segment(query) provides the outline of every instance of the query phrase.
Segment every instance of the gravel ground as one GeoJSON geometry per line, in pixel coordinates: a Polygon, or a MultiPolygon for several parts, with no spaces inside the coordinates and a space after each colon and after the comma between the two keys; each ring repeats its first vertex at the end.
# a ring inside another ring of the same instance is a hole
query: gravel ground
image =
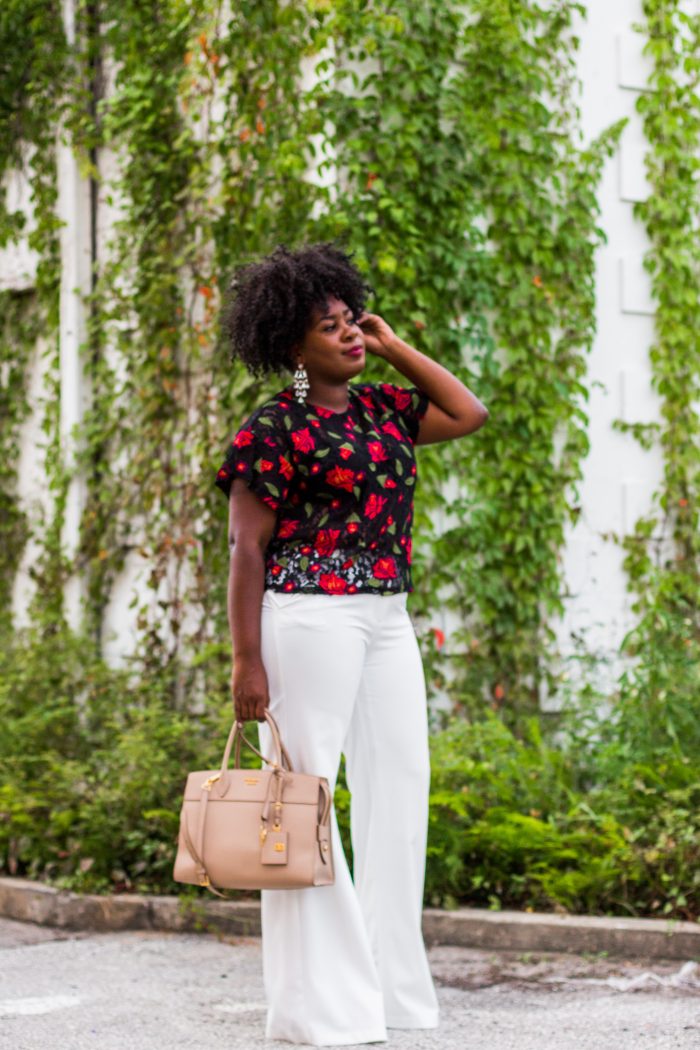
{"type": "MultiPolygon", "coordinates": [[[[177,1050],[284,1048],[291,1044],[265,1040],[260,944],[254,939],[140,932],[74,934],[0,920],[0,1050],[177,1050]]],[[[400,1050],[700,1050],[700,964],[614,959],[545,953],[500,953],[436,946],[429,953],[441,1004],[442,1020],[439,1029],[425,1032],[391,1031],[386,1046],[400,1050]]]]}

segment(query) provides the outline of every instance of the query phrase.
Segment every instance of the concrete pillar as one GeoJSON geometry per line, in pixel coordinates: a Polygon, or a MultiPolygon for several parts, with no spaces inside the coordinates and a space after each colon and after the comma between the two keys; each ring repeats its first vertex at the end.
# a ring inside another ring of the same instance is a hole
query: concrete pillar
{"type": "MultiPolygon", "coordinates": [[[[62,135],[57,143],[58,213],[64,224],[60,232],[61,279],[60,286],[60,441],[64,461],[70,469],[74,466],[77,446],[74,429],[82,420],[89,396],[88,386],[84,372],[80,348],[86,337],[87,309],[82,297],[91,290],[92,249],[91,188],[90,181],[82,177],[70,144],[62,141],[62,135]]],[[[63,548],[68,557],[74,553],[78,542],[80,521],[87,498],[87,484],[84,476],[77,475],[71,480],[66,502],[65,517],[61,538],[63,548]]],[[[68,581],[65,593],[65,614],[72,628],[78,629],[82,618],[82,603],[86,588],[85,581],[76,576],[68,581]]],[[[76,0],[63,0],[63,14],[66,36],[71,46],[76,40],[76,0]]]]}

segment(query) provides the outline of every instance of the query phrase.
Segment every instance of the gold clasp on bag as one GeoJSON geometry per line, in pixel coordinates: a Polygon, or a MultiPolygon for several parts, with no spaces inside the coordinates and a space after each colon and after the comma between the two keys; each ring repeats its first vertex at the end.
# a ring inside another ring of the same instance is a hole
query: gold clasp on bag
{"type": "Polygon", "coordinates": [[[222,776],[220,772],[211,776],[201,785],[201,789],[204,790],[210,791],[213,784],[222,776]]]}
{"type": "Polygon", "coordinates": [[[264,844],[268,834],[268,829],[266,825],[261,823],[260,828],[260,844],[262,845],[264,844]]]}

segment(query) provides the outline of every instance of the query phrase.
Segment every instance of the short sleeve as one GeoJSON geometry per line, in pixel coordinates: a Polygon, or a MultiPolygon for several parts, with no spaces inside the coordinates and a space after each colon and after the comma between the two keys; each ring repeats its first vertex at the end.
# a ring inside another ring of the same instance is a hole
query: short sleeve
{"type": "Polygon", "coordinates": [[[403,387],[383,382],[379,387],[383,402],[397,413],[407,430],[412,442],[416,441],[418,434],[420,422],[425,416],[430,402],[427,394],[416,386],[408,387],[403,387]]]}
{"type": "Polygon", "coordinates": [[[227,448],[224,460],[217,473],[215,483],[229,499],[232,484],[235,477],[242,477],[248,486],[262,501],[276,511],[286,499],[295,470],[287,436],[281,422],[275,419],[270,411],[257,410],[240,428],[227,448]]]}

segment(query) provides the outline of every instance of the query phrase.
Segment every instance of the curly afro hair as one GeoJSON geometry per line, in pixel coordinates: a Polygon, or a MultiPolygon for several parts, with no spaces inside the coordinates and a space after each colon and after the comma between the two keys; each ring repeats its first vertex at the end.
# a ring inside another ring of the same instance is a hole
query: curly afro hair
{"type": "Polygon", "coordinates": [[[291,251],[281,244],[262,260],[238,268],[232,279],[222,312],[222,333],[230,351],[231,361],[239,359],[254,376],[294,370],[291,351],[303,338],[310,324],[314,307],[326,307],[329,295],[342,299],[357,318],[362,312],[368,295],[374,291],[351,262],[351,256],[332,243],[320,243],[291,251]]]}

